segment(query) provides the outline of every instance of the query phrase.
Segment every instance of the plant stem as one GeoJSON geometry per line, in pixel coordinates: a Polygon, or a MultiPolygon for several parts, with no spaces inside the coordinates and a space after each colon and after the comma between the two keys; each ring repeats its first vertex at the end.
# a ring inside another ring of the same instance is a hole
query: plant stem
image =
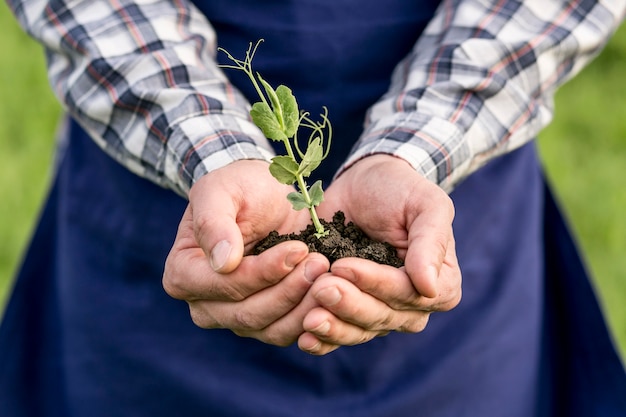
{"type": "MultiPolygon", "coordinates": [[[[296,175],[298,186],[304,198],[308,205],[308,209],[314,226],[317,232],[317,237],[323,236],[327,233],[324,227],[321,223],[318,216],[309,194],[308,191],[307,186],[302,175],[296,175]]],[[[289,157],[295,160],[294,154],[290,142],[287,140],[283,142],[289,157]]]]}
{"type": "Polygon", "coordinates": [[[311,199],[307,189],[306,184],[302,176],[303,175],[297,175],[297,179],[298,185],[306,201],[309,205],[308,210],[309,210],[312,221],[317,232],[318,237],[323,236],[327,233],[324,228],[320,221],[314,206],[311,202],[311,199]]]}

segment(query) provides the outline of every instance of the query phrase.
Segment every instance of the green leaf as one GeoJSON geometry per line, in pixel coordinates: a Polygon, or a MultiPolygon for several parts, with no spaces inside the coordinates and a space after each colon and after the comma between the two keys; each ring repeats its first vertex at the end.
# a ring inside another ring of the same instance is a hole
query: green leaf
{"type": "Polygon", "coordinates": [[[308,146],[305,154],[300,164],[298,172],[304,177],[309,177],[313,170],[314,170],[319,166],[323,159],[323,151],[321,143],[321,139],[318,137],[313,140],[308,146]]]}
{"type": "MultiPolygon", "coordinates": [[[[271,86],[268,82],[266,82],[257,72],[257,76],[264,88],[270,100],[273,112],[279,125],[284,134],[284,121],[282,105],[276,92],[271,86]]],[[[288,135],[285,136],[289,137],[288,135]]]]}
{"type": "Polygon", "coordinates": [[[276,94],[282,110],[282,115],[284,123],[284,132],[286,136],[290,138],[295,135],[300,121],[298,106],[297,102],[293,94],[291,89],[283,85],[279,85],[276,90],[276,94]]]}
{"type": "Polygon", "coordinates": [[[323,194],[324,194],[322,186],[322,182],[323,181],[319,180],[313,184],[309,190],[309,195],[311,199],[311,205],[314,206],[318,206],[324,199],[323,194]]]}
{"type": "Polygon", "coordinates": [[[250,114],[255,125],[261,129],[265,136],[269,139],[277,141],[286,141],[288,139],[282,130],[280,125],[275,115],[270,108],[265,102],[256,102],[251,109],[250,114]]]}
{"type": "Polygon", "coordinates": [[[309,204],[306,201],[302,193],[293,191],[295,192],[292,192],[287,195],[287,199],[291,202],[293,209],[297,211],[301,210],[305,208],[309,208],[309,204]]]}
{"type": "Polygon", "coordinates": [[[288,156],[277,156],[273,158],[269,168],[270,172],[274,178],[275,178],[281,183],[289,185],[293,184],[297,179],[298,164],[292,159],[288,156]]]}

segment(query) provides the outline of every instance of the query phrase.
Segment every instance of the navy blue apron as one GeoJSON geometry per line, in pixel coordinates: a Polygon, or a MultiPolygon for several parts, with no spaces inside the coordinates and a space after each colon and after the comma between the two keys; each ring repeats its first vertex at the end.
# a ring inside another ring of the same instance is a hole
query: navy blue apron
{"type": "MultiPolygon", "coordinates": [[[[356,347],[346,347],[321,358],[302,353],[296,347],[278,348],[222,330],[203,330],[192,324],[186,303],[169,298],[161,287],[162,269],[186,202],[178,196],[128,172],[101,151],[77,124],[72,123],[66,150],[0,327],[0,416],[108,416],[273,416],[383,416],[508,416],[626,416],[626,376],[613,347],[584,268],[548,190],[532,143],[492,162],[462,183],[452,195],[456,207],[455,232],[464,281],[463,302],[451,312],[433,315],[426,330],[419,334],[391,334],[356,347]]],[[[300,1],[205,0],[195,2],[215,25],[220,45],[235,53],[246,50],[249,41],[266,38],[254,64],[272,84],[284,83],[293,89],[303,108],[313,112],[327,104],[337,133],[331,161],[324,166],[324,178],[328,181],[360,132],[364,110],[387,89],[391,68],[407,53],[434,12],[435,2],[348,0],[300,1]]],[[[255,101],[245,79],[229,73],[239,87],[255,101]]]]}

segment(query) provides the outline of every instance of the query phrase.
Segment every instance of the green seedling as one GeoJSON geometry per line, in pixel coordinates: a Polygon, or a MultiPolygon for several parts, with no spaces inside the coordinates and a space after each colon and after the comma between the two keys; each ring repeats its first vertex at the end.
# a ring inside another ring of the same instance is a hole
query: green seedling
{"type": "Polygon", "coordinates": [[[312,121],[308,112],[299,111],[296,99],[288,87],[280,85],[275,89],[258,74],[252,71],[252,61],[262,39],[253,46],[251,42],[243,60],[237,59],[221,47],[217,49],[226,54],[233,65],[221,65],[221,67],[243,71],[250,79],[261,100],[253,104],[250,113],[252,120],[270,140],[283,142],[287,155],[273,157],[269,167],[270,173],[281,183],[289,185],[297,184],[298,191],[291,192],[287,197],[295,210],[308,209],[318,238],[328,235],[321,223],[315,209],[323,200],[322,182],[318,180],[309,187],[305,181],[327,156],[329,152],[332,134],[332,130],[326,106],[320,115],[321,122],[312,121]],[[310,133],[304,150],[299,146],[298,133],[301,127],[307,129],[310,133]]]}

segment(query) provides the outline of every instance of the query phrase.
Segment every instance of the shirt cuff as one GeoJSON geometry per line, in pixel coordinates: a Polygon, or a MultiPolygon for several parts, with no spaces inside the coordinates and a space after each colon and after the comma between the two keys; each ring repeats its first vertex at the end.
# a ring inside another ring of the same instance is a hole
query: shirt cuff
{"type": "Polygon", "coordinates": [[[376,154],[389,154],[403,159],[426,178],[442,187],[445,191],[450,192],[462,176],[462,172],[466,172],[469,165],[471,152],[464,138],[464,132],[456,125],[446,120],[423,114],[414,113],[396,113],[384,117],[370,124],[360,139],[356,148],[339,170],[338,175],[363,158],[376,154]]]}
{"type": "Polygon", "coordinates": [[[188,119],[176,125],[168,141],[167,148],[167,156],[164,162],[164,175],[172,182],[171,189],[186,197],[192,185],[204,175],[238,160],[253,159],[270,161],[274,153],[267,139],[252,122],[236,117],[222,114],[188,119]]]}

